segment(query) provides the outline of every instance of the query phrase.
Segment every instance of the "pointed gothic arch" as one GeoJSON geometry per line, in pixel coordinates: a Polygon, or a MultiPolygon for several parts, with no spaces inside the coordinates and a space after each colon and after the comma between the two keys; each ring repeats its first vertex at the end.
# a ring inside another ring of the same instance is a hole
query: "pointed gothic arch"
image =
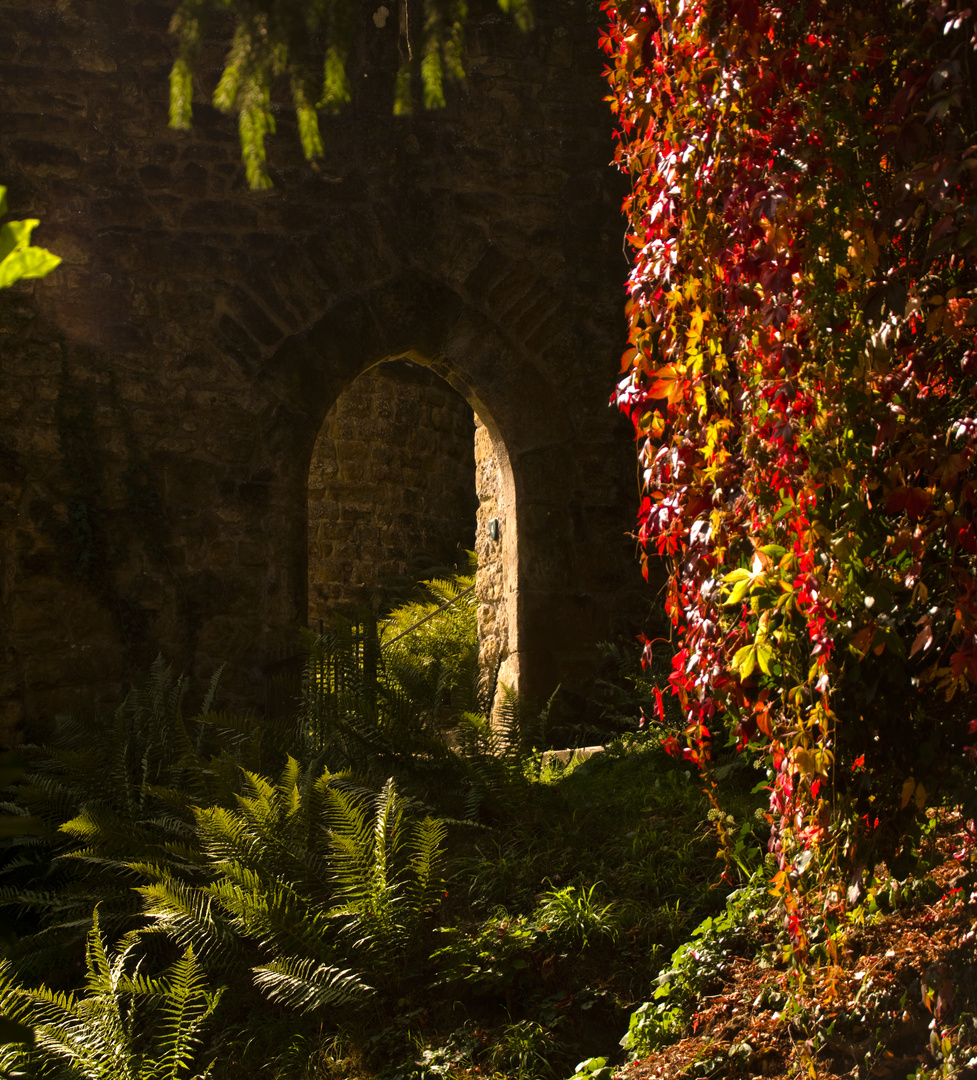
{"type": "Polygon", "coordinates": [[[389,359],[359,374],[336,399],[323,422],[310,463],[308,510],[308,626],[322,626],[332,612],[353,605],[370,604],[383,583],[437,566],[463,565],[466,551],[476,551],[479,647],[483,670],[496,671],[504,684],[518,688],[518,562],[515,496],[511,467],[504,443],[461,396],[414,354],[412,358],[389,359]]]}
{"type": "Polygon", "coordinates": [[[485,568],[479,579],[480,613],[487,658],[502,658],[502,680],[537,698],[552,691],[573,651],[558,651],[579,626],[567,557],[569,518],[561,512],[562,488],[573,475],[566,448],[571,426],[561,414],[560,396],[527,356],[490,320],[448,288],[412,277],[385,282],[382,288],[331,310],[305,334],[288,340],[266,366],[263,376],[274,383],[279,396],[265,435],[269,450],[280,463],[305,463],[299,490],[293,473],[290,485],[299,513],[283,512],[307,558],[291,568],[294,621],[303,623],[316,606],[309,593],[307,489],[318,440],[331,409],[362,374],[391,361],[408,361],[440,377],[467,402],[479,420],[479,479],[486,499],[475,544],[485,568]],[[497,522],[497,541],[489,536],[492,521],[497,522]],[[540,401],[554,403],[552,409],[539,409],[540,401]]]}

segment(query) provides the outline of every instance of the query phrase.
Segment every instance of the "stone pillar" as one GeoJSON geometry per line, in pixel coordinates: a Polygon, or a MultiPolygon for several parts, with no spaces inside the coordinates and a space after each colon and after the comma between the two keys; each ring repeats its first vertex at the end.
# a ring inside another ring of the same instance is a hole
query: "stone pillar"
{"type": "Polygon", "coordinates": [[[499,682],[518,690],[519,672],[516,617],[516,521],[511,472],[505,449],[476,415],[475,441],[476,489],[479,503],[476,532],[478,619],[480,662],[484,671],[498,670],[499,682]]]}

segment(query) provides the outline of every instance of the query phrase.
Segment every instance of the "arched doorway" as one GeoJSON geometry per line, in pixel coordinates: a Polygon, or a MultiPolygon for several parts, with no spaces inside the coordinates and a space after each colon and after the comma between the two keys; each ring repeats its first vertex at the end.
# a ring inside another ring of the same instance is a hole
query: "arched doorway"
{"type": "Polygon", "coordinates": [[[370,604],[384,583],[437,567],[463,565],[466,550],[475,550],[478,560],[477,583],[480,663],[485,671],[498,670],[501,681],[517,688],[515,498],[508,456],[500,436],[474,413],[471,405],[441,377],[413,359],[402,357],[375,365],[354,379],[336,400],[323,421],[311,459],[308,486],[308,625],[316,629],[334,611],[356,604],[370,604]]]}

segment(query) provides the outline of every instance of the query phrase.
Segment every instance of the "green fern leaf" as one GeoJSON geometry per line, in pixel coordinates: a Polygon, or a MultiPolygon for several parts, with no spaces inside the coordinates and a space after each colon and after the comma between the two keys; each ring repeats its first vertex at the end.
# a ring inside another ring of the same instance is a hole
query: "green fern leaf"
{"type": "Polygon", "coordinates": [[[270,1000],[305,1014],[327,1007],[357,1005],[375,992],[357,973],[297,957],[283,956],[267,965],[252,968],[255,984],[270,1000]]]}
{"type": "MultiPolygon", "coordinates": [[[[170,970],[163,989],[161,1033],[164,1050],[153,1073],[154,1080],[179,1080],[187,1074],[201,1043],[201,1029],[216,1010],[224,990],[219,988],[214,994],[207,991],[205,978],[194,957],[192,948],[188,948],[170,970]]],[[[194,1080],[201,1078],[199,1072],[194,1080]]]]}
{"type": "Polygon", "coordinates": [[[209,891],[192,887],[168,877],[136,890],[144,899],[146,916],[155,932],[165,933],[179,943],[183,949],[192,949],[195,955],[210,968],[219,972],[231,972],[242,963],[242,950],[240,942],[227,923],[219,905],[209,891]]]}

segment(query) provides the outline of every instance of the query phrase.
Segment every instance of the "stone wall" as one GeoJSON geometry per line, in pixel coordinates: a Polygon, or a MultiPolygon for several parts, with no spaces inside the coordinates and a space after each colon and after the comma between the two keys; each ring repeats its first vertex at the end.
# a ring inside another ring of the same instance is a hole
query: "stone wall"
{"type": "Polygon", "coordinates": [[[219,41],[205,47],[192,134],[166,128],[167,78],[174,45],[167,31],[175,0],[3,0],[0,9],[0,170],[14,216],[40,218],[35,240],[65,260],[49,278],[0,293],[0,719],[7,729],[39,723],[85,694],[111,700],[158,651],[201,683],[225,660],[224,701],[230,705],[262,702],[265,661],[291,641],[308,614],[308,478],[315,444],[330,408],[361,373],[388,359],[410,358],[446,380],[479,416],[509,462],[517,613],[509,644],[522,689],[543,699],[557,682],[580,684],[594,667],[594,643],[631,622],[643,603],[629,533],[636,503],[630,427],[606,406],[624,340],[621,179],[607,167],[612,148],[594,6],[587,0],[537,0],[537,29],[523,36],[493,7],[473,8],[467,47],[468,80],[439,114],[390,115],[397,50],[396,19],[378,29],[365,6],[352,64],[354,101],[342,115],[324,118],[325,157],[315,170],[306,166],[287,107],[268,148],[275,189],[253,194],[244,182],[234,121],[206,106],[225,48],[219,41]]]}
{"type": "Polygon", "coordinates": [[[475,489],[474,419],[471,407],[443,381],[427,369],[405,362],[383,363],[358,377],[329,410],[315,445],[309,475],[309,625],[314,627],[337,607],[351,603],[369,603],[372,588],[387,580],[435,566],[464,564],[464,551],[474,549],[477,501],[475,489]]]}

